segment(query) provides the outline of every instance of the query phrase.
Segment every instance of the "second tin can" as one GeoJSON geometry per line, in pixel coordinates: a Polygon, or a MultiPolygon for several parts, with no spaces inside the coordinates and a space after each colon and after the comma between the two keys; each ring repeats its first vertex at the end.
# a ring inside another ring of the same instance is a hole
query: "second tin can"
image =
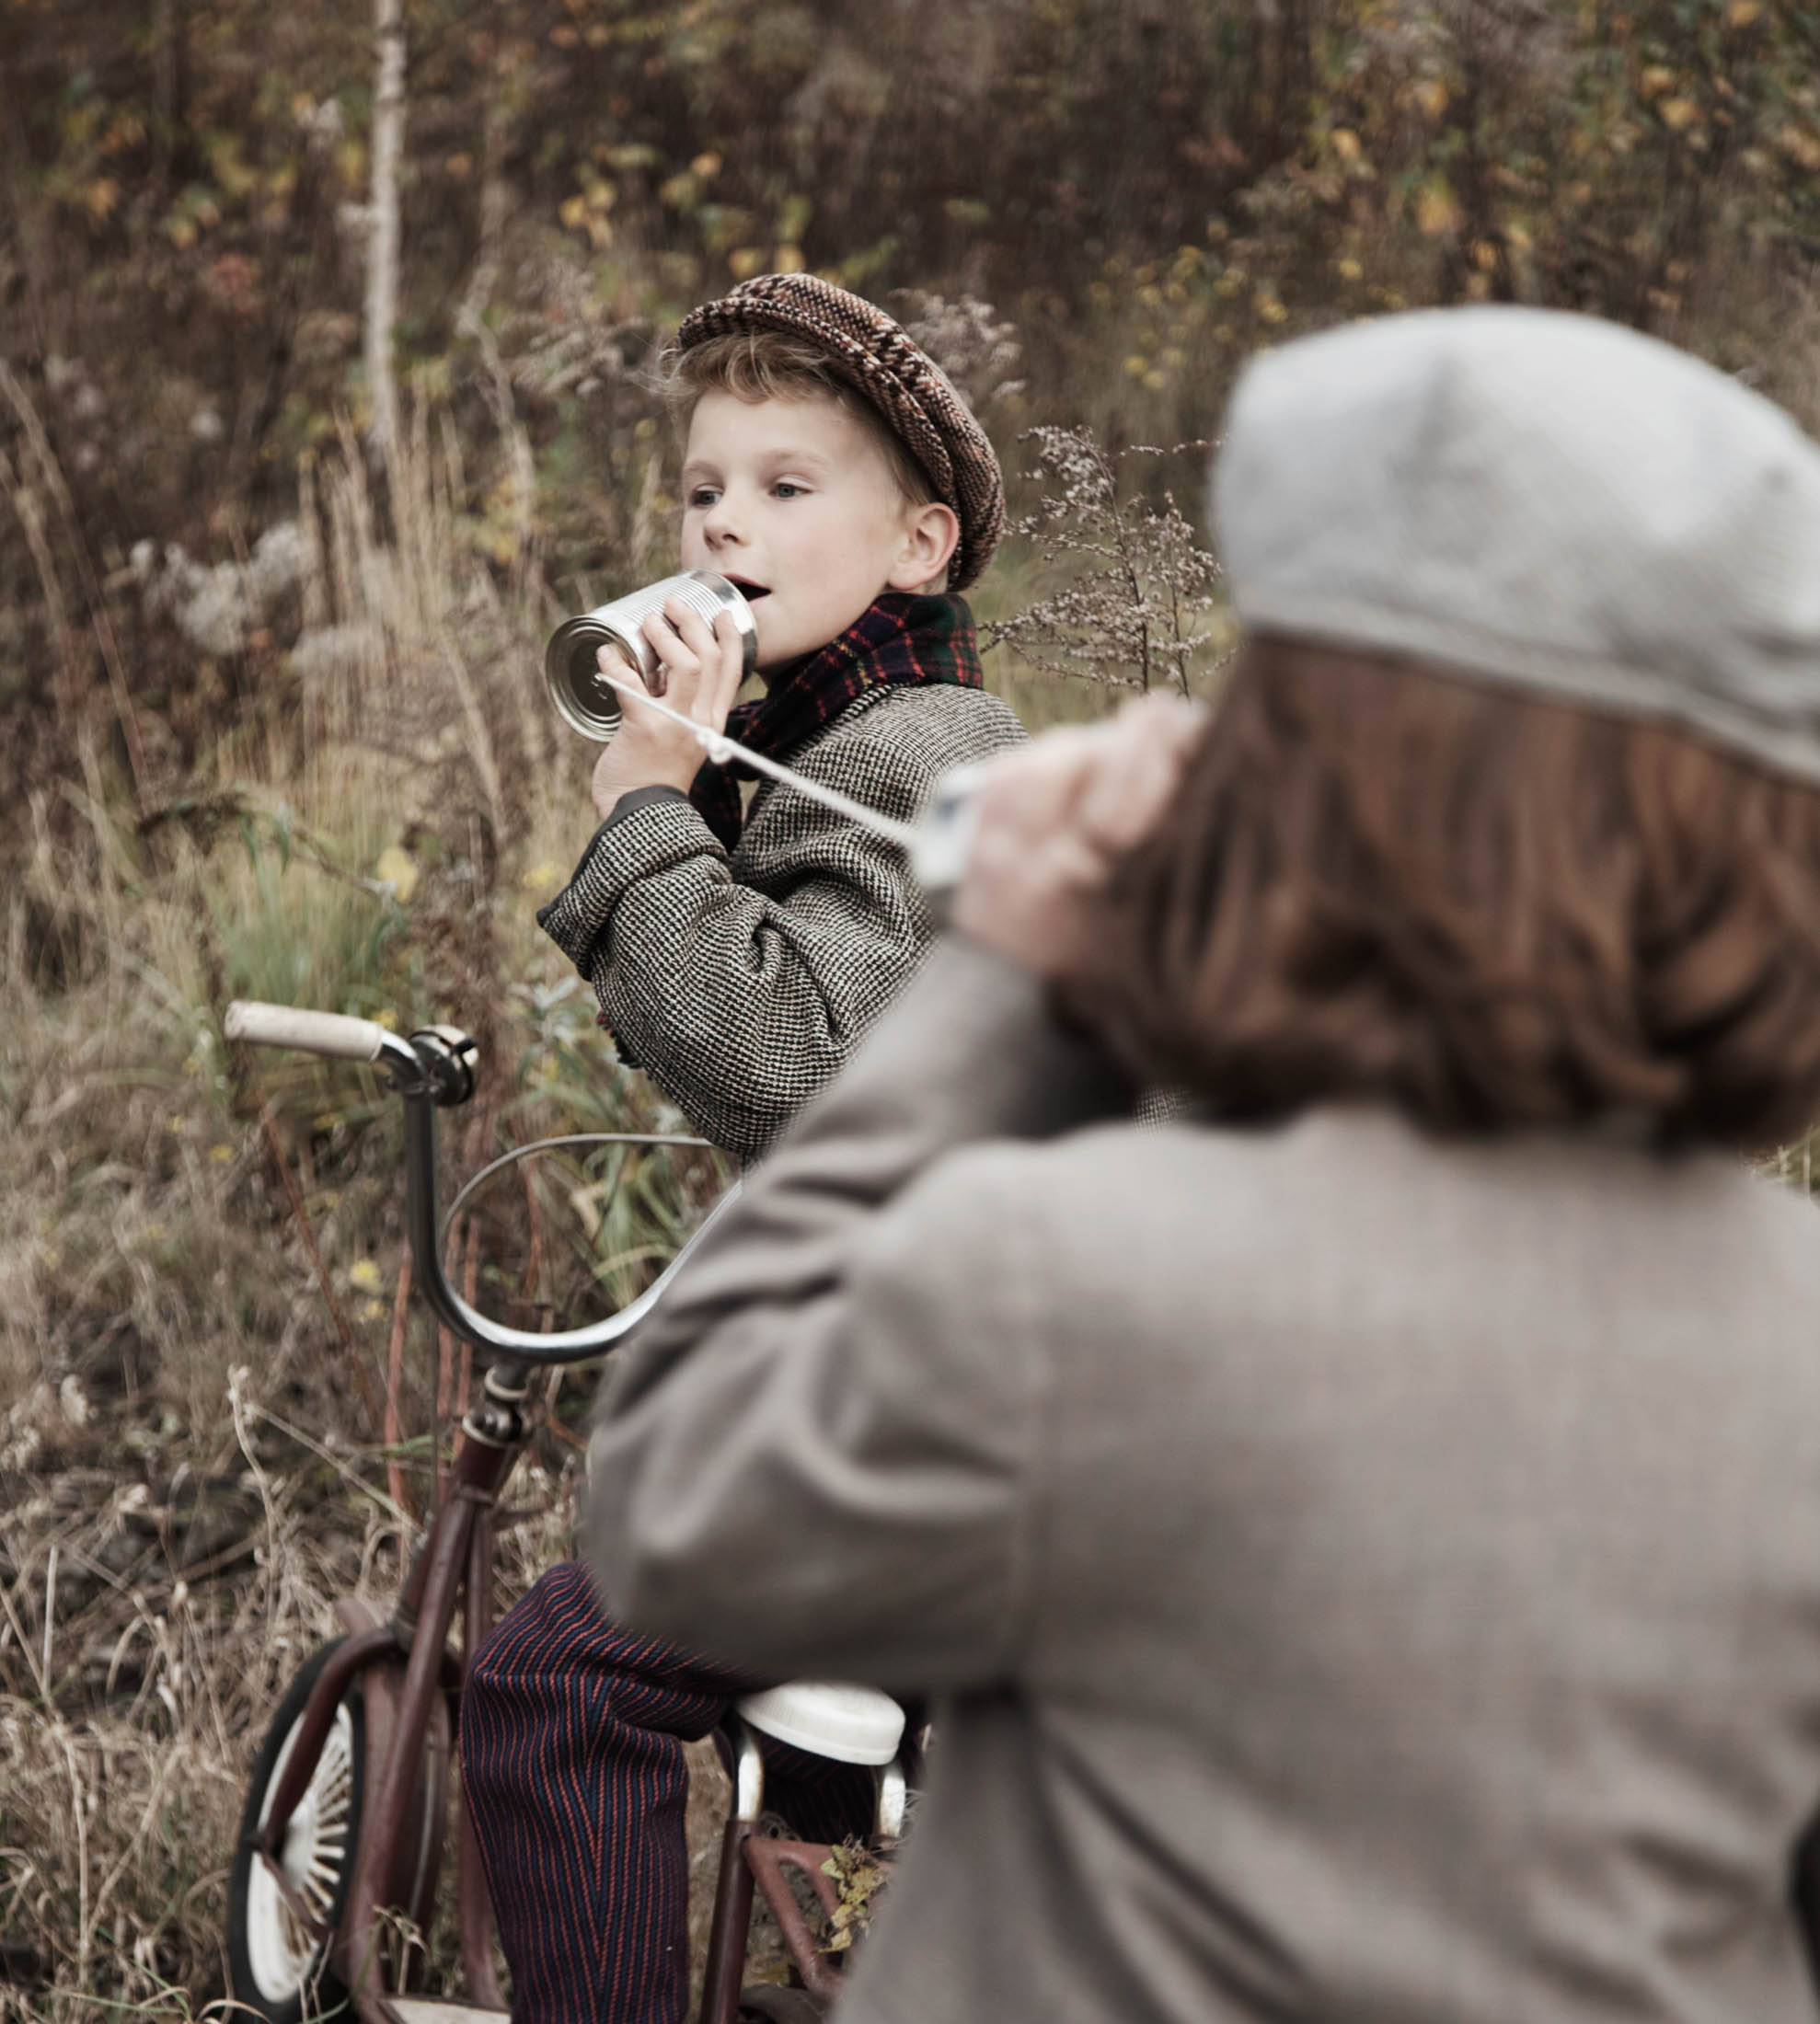
{"type": "Polygon", "coordinates": [[[756,634],[751,607],[737,587],[714,571],[697,569],[669,577],[564,622],[551,637],[545,654],[545,680],[552,702],[565,721],[583,736],[603,743],[613,738],[621,719],[621,697],[601,675],[597,656],[604,646],[638,671],[661,694],[661,663],[643,629],[645,619],[674,596],[699,614],[711,629],[720,612],[730,611],[743,640],[744,671],[749,674],[755,663],[756,634]]]}

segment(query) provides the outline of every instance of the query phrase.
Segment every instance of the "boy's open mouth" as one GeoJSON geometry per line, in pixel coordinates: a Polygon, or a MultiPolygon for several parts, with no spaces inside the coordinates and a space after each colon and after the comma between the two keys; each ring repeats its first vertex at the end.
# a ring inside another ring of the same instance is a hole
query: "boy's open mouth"
{"type": "Polygon", "coordinates": [[[731,576],[728,580],[748,603],[756,601],[768,595],[769,592],[767,587],[757,585],[731,576]]]}

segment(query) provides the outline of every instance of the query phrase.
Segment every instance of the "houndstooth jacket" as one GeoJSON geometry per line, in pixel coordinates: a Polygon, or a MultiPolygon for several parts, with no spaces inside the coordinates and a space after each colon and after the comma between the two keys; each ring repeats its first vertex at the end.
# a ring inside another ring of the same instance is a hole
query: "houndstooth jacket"
{"type": "MultiPolygon", "coordinates": [[[[538,918],[591,984],[625,1059],[644,1069],[705,1136],[745,1159],[758,1154],[806,1099],[836,1074],[867,1028],[904,983],[926,950],[935,924],[898,848],[786,788],[761,781],[731,856],[683,796],[647,800],[597,831],[568,886],[538,918]]],[[[900,821],[914,818],[939,773],[991,756],[1025,735],[1012,710],[985,689],[943,684],[884,686],[865,692],[790,759],[793,767],[900,821]]]]}

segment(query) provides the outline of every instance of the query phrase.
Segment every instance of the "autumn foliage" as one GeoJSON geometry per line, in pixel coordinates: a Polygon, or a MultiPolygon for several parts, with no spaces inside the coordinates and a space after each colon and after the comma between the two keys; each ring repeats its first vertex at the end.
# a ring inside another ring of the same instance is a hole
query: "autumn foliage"
{"type": "MultiPolygon", "coordinates": [[[[1020,333],[1029,420],[1100,428],[1113,444],[1207,435],[1231,367],[1251,346],[1315,324],[1410,304],[1493,297],[1579,307],[1663,332],[1753,374],[1810,413],[1815,397],[1787,331],[1805,313],[1820,231],[1820,8],[1754,0],[692,0],[659,7],[637,0],[410,0],[398,367],[405,385],[445,404],[464,433],[477,522],[501,517],[501,385],[527,431],[543,487],[537,530],[553,575],[598,563],[651,448],[627,376],[684,305],[737,275],[801,263],[883,297],[909,286],[992,301],[1020,333]]],[[[101,575],[117,573],[135,539],[178,540],[217,559],[292,505],[298,459],[368,413],[360,331],[374,71],[369,0],[275,9],[246,0],[16,0],[4,17],[1,344],[44,419],[101,575]]],[[[14,523],[0,540],[16,667],[46,660],[40,583],[14,523]]],[[[15,677],[4,707],[42,706],[15,677]]],[[[21,425],[0,408],[0,444],[21,425]]]]}

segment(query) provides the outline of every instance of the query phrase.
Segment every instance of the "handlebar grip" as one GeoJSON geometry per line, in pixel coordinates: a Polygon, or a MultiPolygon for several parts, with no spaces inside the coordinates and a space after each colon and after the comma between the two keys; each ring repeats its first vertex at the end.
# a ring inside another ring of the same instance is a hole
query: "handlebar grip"
{"type": "Polygon", "coordinates": [[[293,1048],[325,1056],[367,1062],[377,1061],[389,1036],[386,1029],[369,1019],[262,1002],[235,1000],[226,1008],[223,1029],[227,1039],[262,1046],[293,1048]]]}

